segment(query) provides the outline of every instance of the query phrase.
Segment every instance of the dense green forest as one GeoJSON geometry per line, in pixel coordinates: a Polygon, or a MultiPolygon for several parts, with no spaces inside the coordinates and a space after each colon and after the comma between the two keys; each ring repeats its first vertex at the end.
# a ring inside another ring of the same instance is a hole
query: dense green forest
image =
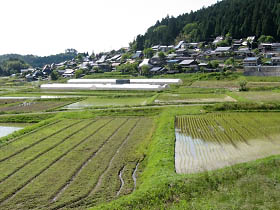
{"type": "Polygon", "coordinates": [[[77,51],[73,49],[69,49],[64,52],[66,53],[62,53],[54,55],[40,57],[40,56],[31,55],[27,55],[11,54],[0,55],[0,65],[3,65],[4,62],[10,59],[15,60],[19,60],[23,61],[28,64],[32,67],[42,67],[47,64],[58,63],[75,58],[77,54],[77,51]]]}
{"type": "Polygon", "coordinates": [[[191,42],[202,41],[211,41],[217,36],[229,33],[235,38],[242,38],[250,36],[254,36],[269,35],[273,36],[276,40],[280,41],[280,0],[223,0],[209,7],[200,9],[199,11],[184,14],[177,17],[167,17],[157,22],[154,26],[150,27],[144,35],[138,35],[135,41],[132,43],[137,50],[142,50],[153,45],[167,45],[176,44],[178,40],[184,39],[191,42]]]}

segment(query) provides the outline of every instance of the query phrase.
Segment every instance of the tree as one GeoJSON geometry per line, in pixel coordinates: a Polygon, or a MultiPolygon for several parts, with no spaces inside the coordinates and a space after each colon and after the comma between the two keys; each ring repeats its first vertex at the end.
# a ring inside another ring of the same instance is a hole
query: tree
{"type": "Polygon", "coordinates": [[[25,62],[21,60],[17,59],[10,58],[10,59],[4,61],[1,66],[2,71],[2,75],[8,76],[12,74],[20,73],[21,69],[25,69],[29,67],[29,65],[25,62]]]}
{"type": "Polygon", "coordinates": [[[53,80],[58,80],[59,76],[58,72],[55,70],[53,71],[52,71],[50,75],[52,81],[53,80]]]}
{"type": "Polygon", "coordinates": [[[141,75],[146,76],[148,76],[150,72],[149,73],[150,67],[147,65],[143,65],[141,68],[141,75]]]}
{"type": "Polygon", "coordinates": [[[209,66],[214,69],[218,67],[219,66],[219,62],[215,60],[213,60],[209,62],[209,66]]]}
{"type": "Polygon", "coordinates": [[[152,48],[146,48],[146,50],[145,48],[143,52],[146,58],[152,58],[154,54],[154,52],[152,48]]]}
{"type": "Polygon", "coordinates": [[[229,66],[232,65],[232,67],[235,63],[234,58],[230,57],[232,58],[230,58],[225,61],[225,65],[229,66]]]}
{"type": "Polygon", "coordinates": [[[84,73],[82,69],[79,69],[75,71],[75,78],[80,78],[84,73]]]}
{"type": "Polygon", "coordinates": [[[240,86],[239,90],[242,91],[247,91],[248,90],[247,85],[248,82],[247,81],[245,78],[241,78],[239,81],[239,86],[240,86]]]}
{"type": "Polygon", "coordinates": [[[161,52],[159,52],[158,55],[161,61],[164,61],[166,57],[165,53],[161,52]]]}
{"type": "Polygon", "coordinates": [[[259,43],[271,43],[275,41],[274,37],[270,36],[261,35],[259,39],[258,40],[259,43]]]}
{"type": "Polygon", "coordinates": [[[129,63],[120,65],[116,67],[116,70],[120,72],[122,72],[122,74],[133,74],[137,72],[138,67],[138,63],[137,62],[132,64],[129,63]]]}

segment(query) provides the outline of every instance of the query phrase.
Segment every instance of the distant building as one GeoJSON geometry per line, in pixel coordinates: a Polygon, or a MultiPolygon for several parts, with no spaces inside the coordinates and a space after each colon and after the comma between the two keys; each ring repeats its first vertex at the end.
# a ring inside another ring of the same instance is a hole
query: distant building
{"type": "Polygon", "coordinates": [[[186,49],[186,43],[184,41],[180,41],[174,48],[175,50],[182,49],[186,49]]]}
{"type": "Polygon", "coordinates": [[[232,48],[230,47],[218,47],[215,51],[216,54],[227,53],[228,53],[232,51],[232,48]]]}
{"type": "Polygon", "coordinates": [[[184,68],[188,67],[192,67],[197,66],[197,62],[194,60],[184,60],[178,64],[184,68]]]}
{"type": "Polygon", "coordinates": [[[248,57],[244,59],[243,63],[244,67],[247,66],[257,66],[261,64],[261,61],[259,57],[248,57]]]}
{"type": "Polygon", "coordinates": [[[271,60],[272,65],[275,66],[280,66],[280,57],[272,57],[271,60]]]}
{"type": "Polygon", "coordinates": [[[132,57],[132,59],[140,59],[144,57],[144,55],[142,51],[136,51],[136,52],[132,57]]]}
{"type": "Polygon", "coordinates": [[[75,72],[73,69],[66,69],[64,73],[63,72],[63,77],[73,77],[75,72]]]}
{"type": "Polygon", "coordinates": [[[224,40],[224,37],[223,36],[220,36],[216,37],[216,38],[213,42],[214,45],[217,45],[219,42],[224,40]]]}

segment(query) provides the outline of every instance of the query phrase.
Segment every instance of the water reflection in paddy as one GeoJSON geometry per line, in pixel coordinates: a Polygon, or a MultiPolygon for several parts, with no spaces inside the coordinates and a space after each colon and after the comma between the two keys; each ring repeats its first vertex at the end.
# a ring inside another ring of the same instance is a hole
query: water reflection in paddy
{"type": "Polygon", "coordinates": [[[4,126],[0,125],[0,138],[8,135],[16,131],[23,129],[23,127],[18,127],[8,126],[4,126]]]}

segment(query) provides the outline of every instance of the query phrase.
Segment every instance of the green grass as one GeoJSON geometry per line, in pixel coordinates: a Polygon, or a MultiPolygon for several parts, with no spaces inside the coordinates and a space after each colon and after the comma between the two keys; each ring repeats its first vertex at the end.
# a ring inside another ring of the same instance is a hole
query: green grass
{"type": "Polygon", "coordinates": [[[222,100],[227,96],[223,94],[172,94],[162,93],[157,97],[155,102],[165,103],[180,102],[201,102],[205,102],[209,101],[210,102],[222,100]]]}
{"type": "Polygon", "coordinates": [[[127,106],[140,105],[144,105],[148,103],[149,98],[143,97],[101,97],[88,97],[88,98],[84,100],[68,106],[70,108],[74,108],[72,109],[78,108],[83,109],[81,108],[100,107],[106,106],[104,107],[112,106],[110,107],[117,106],[127,106]]]}
{"type": "Polygon", "coordinates": [[[268,91],[247,91],[245,92],[239,92],[231,93],[232,96],[237,98],[241,101],[254,102],[280,102],[280,93],[276,92],[268,91]]]}
{"type": "MultiPolygon", "coordinates": [[[[122,167],[127,164],[128,173],[132,173],[137,162],[142,160],[148,144],[153,126],[153,120],[149,118],[130,117],[104,118],[98,117],[94,119],[68,119],[58,118],[61,120],[52,124],[40,127],[32,133],[26,135],[21,138],[11,139],[4,145],[0,149],[1,151],[0,170],[4,172],[0,174],[0,203],[3,208],[24,209],[37,207],[46,208],[50,208],[68,205],[75,205],[76,201],[84,200],[82,206],[115,199],[120,185],[118,174],[122,167]],[[106,186],[111,183],[107,182],[113,178],[112,183],[114,190],[112,191],[106,186]],[[52,199],[57,197],[56,202],[52,203],[52,199]]],[[[132,193],[133,188],[131,191],[132,174],[124,176],[128,183],[124,187],[124,194],[132,193]]]]}
{"type": "Polygon", "coordinates": [[[146,167],[141,177],[141,184],[133,194],[121,198],[108,204],[107,203],[91,209],[255,209],[269,207],[266,209],[278,209],[274,207],[280,206],[277,198],[280,194],[278,188],[280,181],[279,171],[280,161],[280,157],[277,156],[234,166],[210,172],[201,173],[190,175],[179,175],[175,173],[174,162],[174,115],[199,114],[201,107],[186,108],[168,109],[161,114],[157,125],[157,129],[150,146],[148,155],[146,159],[146,167]],[[246,184],[240,189],[242,183],[246,184]],[[246,179],[251,181],[246,183],[246,179]],[[245,186],[249,186],[248,191],[245,186]]]}

